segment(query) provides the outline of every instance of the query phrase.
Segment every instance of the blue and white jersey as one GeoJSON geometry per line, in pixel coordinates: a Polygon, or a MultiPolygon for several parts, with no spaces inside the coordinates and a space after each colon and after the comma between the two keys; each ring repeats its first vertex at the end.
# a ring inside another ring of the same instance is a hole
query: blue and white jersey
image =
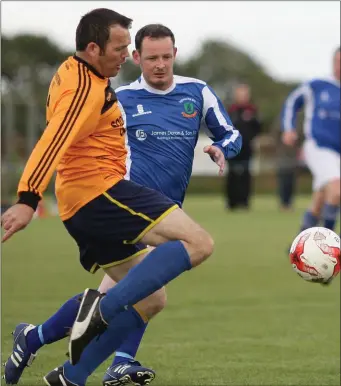
{"type": "Polygon", "coordinates": [[[214,144],[222,149],[227,159],[239,153],[241,146],[241,138],[239,132],[235,130],[221,102],[212,89],[204,82],[196,79],[178,76],[174,76],[174,81],[171,87],[165,91],[157,90],[149,86],[142,76],[138,80],[128,85],[117,88],[116,92],[127,130],[127,147],[128,151],[126,180],[128,179],[161,192],[177,203],[182,204],[192,171],[194,152],[202,122],[214,144]]]}
{"type": "Polygon", "coordinates": [[[340,81],[332,79],[315,79],[303,84],[290,93],[284,105],[282,113],[282,130],[288,131],[296,128],[296,121],[297,113],[304,104],[305,108],[304,113],[304,131],[306,139],[313,139],[318,146],[330,149],[340,153],[341,139],[340,135],[341,131],[340,126],[340,81]]]}

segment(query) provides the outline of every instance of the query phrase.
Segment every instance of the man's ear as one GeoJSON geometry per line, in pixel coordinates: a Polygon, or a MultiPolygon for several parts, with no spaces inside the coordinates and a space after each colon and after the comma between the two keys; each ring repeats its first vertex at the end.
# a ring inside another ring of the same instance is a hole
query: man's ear
{"type": "Polygon", "coordinates": [[[85,51],[91,58],[95,58],[97,56],[101,54],[101,50],[99,46],[95,43],[94,42],[90,42],[87,46],[85,50],[85,51]]]}
{"type": "Polygon", "coordinates": [[[139,50],[134,50],[132,53],[132,57],[134,62],[136,65],[140,65],[140,55],[138,51],[139,50]]]}

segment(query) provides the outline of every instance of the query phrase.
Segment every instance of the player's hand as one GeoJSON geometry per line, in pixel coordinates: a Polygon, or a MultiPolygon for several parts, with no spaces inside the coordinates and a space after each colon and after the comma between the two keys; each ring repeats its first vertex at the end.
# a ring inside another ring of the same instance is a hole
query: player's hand
{"type": "Polygon", "coordinates": [[[205,154],[206,152],[211,158],[219,167],[219,174],[220,176],[223,175],[225,167],[225,157],[221,149],[216,146],[208,145],[210,146],[206,146],[203,150],[205,154]]]}
{"type": "Polygon", "coordinates": [[[16,204],[11,207],[2,215],[1,220],[1,225],[5,232],[2,238],[2,242],[4,242],[10,238],[13,234],[25,228],[31,221],[34,214],[34,210],[27,205],[23,204],[16,204]]]}
{"type": "Polygon", "coordinates": [[[282,140],[283,144],[287,145],[288,146],[294,146],[296,142],[298,137],[296,131],[292,130],[291,131],[287,131],[282,134],[282,140]]]}

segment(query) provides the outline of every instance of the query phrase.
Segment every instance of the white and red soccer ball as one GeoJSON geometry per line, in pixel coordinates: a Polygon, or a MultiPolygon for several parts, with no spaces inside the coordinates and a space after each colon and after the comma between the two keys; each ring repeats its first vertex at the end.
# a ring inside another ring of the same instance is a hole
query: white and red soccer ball
{"type": "Polygon", "coordinates": [[[334,277],[337,276],[340,271],[340,237],[334,232],[326,228],[320,227],[314,227],[305,230],[298,235],[293,242],[290,249],[290,261],[293,269],[298,274],[306,281],[317,282],[326,284],[331,282],[334,277]]]}

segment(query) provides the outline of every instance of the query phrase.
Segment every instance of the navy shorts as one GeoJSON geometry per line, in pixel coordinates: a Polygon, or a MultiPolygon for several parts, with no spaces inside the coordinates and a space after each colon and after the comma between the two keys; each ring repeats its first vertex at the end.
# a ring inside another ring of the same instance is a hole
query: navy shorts
{"type": "Polygon", "coordinates": [[[160,221],[169,213],[179,206],[159,192],[142,186],[131,181],[121,180],[115,185],[80,209],[74,216],[64,222],[65,227],[77,243],[80,251],[80,262],[86,270],[93,273],[100,267],[105,268],[122,263],[140,255],[146,251],[147,247],[139,242],[146,232],[160,221]]]}

